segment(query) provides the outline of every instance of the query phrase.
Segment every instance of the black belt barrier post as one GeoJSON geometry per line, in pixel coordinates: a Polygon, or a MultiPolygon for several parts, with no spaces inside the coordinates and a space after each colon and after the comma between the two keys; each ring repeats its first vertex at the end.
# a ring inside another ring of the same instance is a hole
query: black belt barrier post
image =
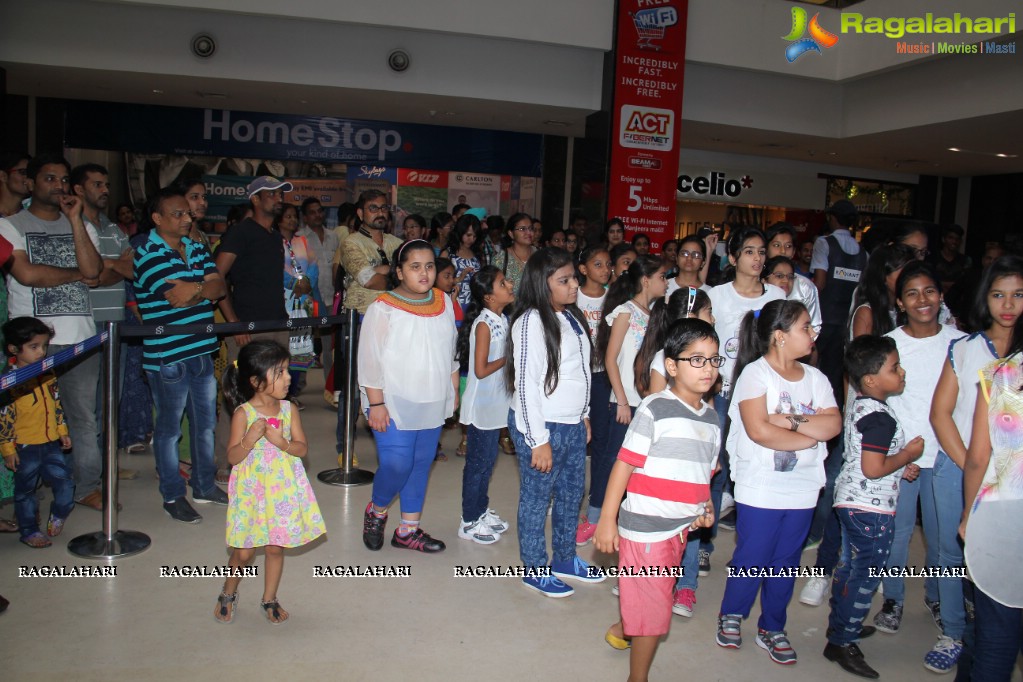
{"type": "Polygon", "coordinates": [[[91,559],[113,559],[140,553],[150,546],[152,540],[144,532],[117,530],[118,517],[117,506],[118,466],[117,458],[118,410],[119,347],[120,343],[117,323],[106,322],[108,338],[106,347],[101,350],[105,354],[105,365],[102,379],[105,425],[96,425],[105,429],[105,469],[103,487],[103,531],[83,535],[73,538],[68,545],[68,551],[75,556],[91,559]]]}
{"type": "Polygon", "coordinates": [[[339,468],[322,471],[316,476],[320,481],[330,485],[350,487],[369,484],[373,481],[374,473],[365,470],[353,468],[353,459],[355,455],[355,431],[357,419],[357,404],[359,392],[356,380],[355,364],[356,360],[358,332],[358,312],[354,309],[346,309],[346,319],[342,329],[342,340],[345,356],[343,383],[345,390],[342,399],[342,410],[339,416],[341,421],[344,440],[342,451],[338,455],[339,468]]]}

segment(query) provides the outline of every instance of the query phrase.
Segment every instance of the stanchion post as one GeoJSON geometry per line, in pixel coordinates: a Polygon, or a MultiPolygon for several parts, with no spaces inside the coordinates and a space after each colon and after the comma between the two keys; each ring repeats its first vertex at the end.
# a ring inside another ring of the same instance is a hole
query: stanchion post
{"type": "Polygon", "coordinates": [[[117,491],[118,484],[117,439],[118,430],[119,360],[120,341],[117,322],[106,322],[106,329],[108,333],[107,345],[99,350],[104,354],[103,391],[103,401],[105,421],[105,460],[103,488],[103,514],[102,531],[74,537],[68,544],[68,551],[72,554],[83,558],[96,559],[112,559],[136,554],[148,548],[151,543],[149,536],[139,532],[118,530],[117,491]]]}
{"type": "MultiPolygon", "coordinates": [[[[371,483],[374,476],[372,472],[353,468],[353,460],[355,452],[355,431],[357,419],[357,402],[359,393],[356,377],[356,362],[358,331],[358,312],[354,309],[346,309],[346,317],[342,332],[345,355],[343,378],[344,393],[339,413],[344,437],[342,451],[338,456],[340,468],[327,470],[319,473],[317,477],[321,482],[337,486],[358,486],[371,483]]],[[[335,381],[337,366],[335,362],[335,381]]]]}

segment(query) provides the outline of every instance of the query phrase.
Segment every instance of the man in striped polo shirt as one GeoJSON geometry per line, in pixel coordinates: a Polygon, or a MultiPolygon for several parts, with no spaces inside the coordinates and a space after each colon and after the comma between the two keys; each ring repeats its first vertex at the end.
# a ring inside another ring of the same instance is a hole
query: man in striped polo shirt
{"type": "MultiPolygon", "coordinates": [[[[213,355],[220,347],[215,333],[166,335],[145,338],[143,361],[156,408],[156,420],[153,444],[165,510],[175,520],[186,523],[198,523],[202,518],[187,501],[184,481],[179,474],[178,449],[182,416],[188,408],[192,468],[191,481],[194,502],[227,505],[227,495],[215,485],[214,438],[216,415],[217,385],[213,370],[213,355]]],[[[151,202],[151,216],[155,226],[145,244],[136,251],[134,263],[135,285],[139,310],[145,324],[174,325],[213,323],[213,302],[225,295],[226,286],[206,246],[187,238],[193,222],[185,195],[173,189],[162,189],[151,202]]]]}

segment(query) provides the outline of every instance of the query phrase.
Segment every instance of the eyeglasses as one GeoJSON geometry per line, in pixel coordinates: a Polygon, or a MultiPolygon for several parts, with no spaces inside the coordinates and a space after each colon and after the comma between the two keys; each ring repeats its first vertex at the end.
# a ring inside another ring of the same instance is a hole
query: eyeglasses
{"type": "Polygon", "coordinates": [[[777,279],[782,280],[794,281],[796,276],[793,272],[793,274],[771,273],[768,277],[777,279]]]}
{"type": "Polygon", "coordinates": [[[719,356],[706,357],[702,356],[680,357],[674,358],[674,360],[688,362],[695,368],[702,368],[709,362],[712,367],[718,368],[722,367],[726,360],[724,356],[717,355],[719,356]]]}
{"type": "Polygon", "coordinates": [[[367,212],[372,214],[383,213],[389,212],[389,206],[385,205],[366,204],[364,208],[367,212]]]}
{"type": "Polygon", "coordinates": [[[677,253],[677,257],[684,258],[691,258],[695,260],[702,260],[704,256],[701,252],[694,251],[682,250],[677,253]]]}
{"type": "Polygon", "coordinates": [[[929,250],[925,248],[921,249],[913,248],[916,259],[921,260],[925,259],[929,254],[929,250]]]}
{"type": "Polygon", "coordinates": [[[531,225],[527,226],[520,226],[513,228],[513,231],[520,232],[534,232],[535,228],[531,225]]]}
{"type": "Polygon", "coordinates": [[[169,216],[179,220],[183,218],[186,214],[191,217],[191,210],[173,210],[168,213],[169,216]]]}

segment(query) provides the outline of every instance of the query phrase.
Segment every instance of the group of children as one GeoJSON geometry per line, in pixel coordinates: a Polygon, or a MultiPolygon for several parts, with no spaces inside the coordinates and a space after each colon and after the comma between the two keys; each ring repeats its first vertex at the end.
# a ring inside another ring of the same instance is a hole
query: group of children
{"type": "MultiPolygon", "coordinates": [[[[445,550],[445,544],[419,528],[429,474],[443,425],[459,404],[460,373],[467,375],[459,420],[468,428],[458,536],[482,544],[495,543],[510,526],[489,507],[488,488],[503,426],[511,431],[521,478],[516,527],[525,586],[551,598],[570,596],[568,581],[598,583],[606,577],[578,557],[576,548],[593,539],[598,550],[619,553],[621,618],[604,636],[615,649],[631,648],[631,680],[645,680],[660,637],[668,633],[671,614],[693,615],[696,587],[720,506],[722,478],[734,480],[736,546],[719,612],[716,642],[727,649],[742,646],[741,623],[761,598],[756,643],[781,665],[798,660],[784,629],[796,575],[764,576],[797,568],[824,479],[827,442],[844,431],[845,455],[833,502],[842,528],[841,559],[833,577],[825,656],[860,677],[877,677],[858,647],[880,567],[905,565],[919,497],[930,566],[962,566],[960,518],[981,481],[962,474],[986,467],[968,454],[980,411],[978,370],[1021,352],[1023,334],[1016,334],[1023,309],[1023,267],[1019,258],[1003,257],[986,271],[976,313],[981,331],[968,337],[938,321],[942,289],[930,266],[915,261],[902,268],[893,290],[901,325],[884,336],[868,334],[850,340],[843,360],[853,397],[842,416],[825,375],[809,364],[818,329],[804,303],[764,279],[769,240],[755,227],[735,230],[726,246],[735,279],[706,291],[690,263],[683,285],[669,287],[664,262],[625,245],[586,248],[577,260],[559,247],[533,252],[514,286],[501,267],[485,266],[471,274],[467,308],[437,287],[440,267],[431,242],[411,239],[393,253],[390,289],[369,306],[360,331],[358,370],[363,410],[376,439],[379,467],[364,515],[363,540],[369,550],[381,549],[390,505],[400,499],[400,519],[390,545],[428,553],[445,550]],[[592,456],[589,497],[581,519],[588,444],[592,456]],[[544,529],[549,513],[552,524],[551,557],[544,529]],[[704,545],[688,540],[705,528],[704,545]]],[[[326,532],[301,461],[308,449],[299,417],[286,400],[289,380],[287,350],[271,342],[252,342],[225,375],[225,399],[232,418],[227,536],[232,566],[246,566],[258,546],[267,548],[266,580],[261,605],[275,625],[288,619],[276,595],[286,547],[301,546],[326,532]]],[[[71,508],[70,473],[59,448],[69,446],[52,375],[21,386],[19,396],[0,415],[0,451],[18,475],[18,521],[25,544],[43,546],[59,532],[71,508]],[[55,489],[46,535],[37,526],[33,492],[39,474],[55,489]],[[52,415],[42,420],[39,405],[52,405],[52,415]],[[39,444],[25,442],[31,423],[39,444]]],[[[941,603],[943,636],[924,662],[929,669],[945,673],[959,658],[965,627],[962,580],[944,578],[926,586],[928,605],[941,603]]],[[[49,329],[14,319],[3,330],[17,367],[44,357],[49,329]]],[[[901,579],[886,579],[878,630],[898,631],[904,592],[901,579]]],[[[240,577],[230,577],[216,603],[215,619],[232,622],[240,577]]],[[[684,239],[677,258],[698,263],[707,251],[684,239]]]]}

